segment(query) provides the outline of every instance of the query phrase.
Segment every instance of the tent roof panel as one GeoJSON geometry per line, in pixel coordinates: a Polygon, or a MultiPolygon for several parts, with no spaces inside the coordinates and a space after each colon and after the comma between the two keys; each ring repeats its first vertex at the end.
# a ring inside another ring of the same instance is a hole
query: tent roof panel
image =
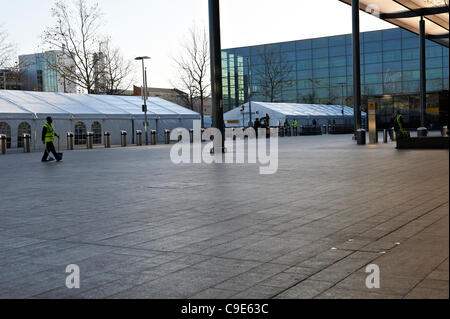
{"type": "MultiPolygon", "coordinates": [[[[28,112],[33,115],[42,114],[56,116],[59,118],[66,117],[74,118],[95,117],[99,118],[114,117],[118,117],[143,116],[142,109],[142,101],[140,97],[130,96],[118,96],[56,93],[46,92],[22,91],[0,90],[0,100],[2,108],[1,113],[8,113],[12,114],[14,110],[18,110],[25,114],[28,112]]],[[[160,98],[154,98],[152,97],[148,99],[148,115],[151,117],[159,116],[168,117],[186,117],[199,116],[199,114],[188,109],[160,98]]]]}
{"type": "Polygon", "coordinates": [[[0,96],[4,97],[11,101],[15,104],[35,114],[69,114],[69,112],[45,102],[45,101],[38,99],[34,96],[28,93],[30,92],[16,91],[0,90],[0,96]]]}
{"type": "MultiPolygon", "coordinates": [[[[253,101],[252,106],[255,110],[264,111],[261,113],[277,114],[281,117],[338,117],[342,116],[342,110],[344,110],[344,116],[353,117],[353,108],[347,106],[333,105],[302,104],[292,103],[279,103],[259,102],[253,101]]],[[[236,114],[233,113],[241,113],[241,108],[236,108],[226,113],[225,118],[236,114]]],[[[247,113],[248,111],[249,105],[248,103],[244,105],[247,113]]],[[[366,117],[366,113],[362,112],[362,115],[366,117]]],[[[263,117],[264,114],[259,115],[263,117]]]]}

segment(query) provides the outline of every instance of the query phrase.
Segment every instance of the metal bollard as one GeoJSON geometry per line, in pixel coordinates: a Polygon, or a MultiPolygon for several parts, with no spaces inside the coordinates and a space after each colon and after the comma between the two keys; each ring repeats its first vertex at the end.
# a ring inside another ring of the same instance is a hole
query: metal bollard
{"type": "Polygon", "coordinates": [[[169,130],[165,130],[164,134],[165,136],[165,144],[170,144],[170,132],[169,130]]]}
{"type": "Polygon", "coordinates": [[[7,147],[6,143],[7,145],[7,140],[6,135],[0,134],[0,154],[4,155],[5,154],[6,154],[7,147]]]}
{"type": "Polygon", "coordinates": [[[419,127],[417,130],[417,136],[420,137],[427,137],[428,133],[428,132],[427,128],[423,127],[419,127]]]}
{"type": "Polygon", "coordinates": [[[151,130],[151,145],[156,145],[157,143],[156,134],[157,134],[156,130],[151,130]]]}
{"type": "Polygon", "coordinates": [[[201,142],[204,142],[205,141],[203,137],[205,132],[205,129],[202,128],[201,131],[201,142]]]}
{"type": "Polygon", "coordinates": [[[126,147],[127,145],[127,132],[125,131],[121,131],[121,145],[122,147],[126,147]]]}
{"type": "Polygon", "coordinates": [[[189,130],[190,136],[190,143],[193,144],[194,142],[194,130],[192,129],[189,130]]]}
{"type": "Polygon", "coordinates": [[[106,131],[104,133],[104,142],[105,148],[111,148],[111,136],[110,132],[106,131]]]}
{"type": "Polygon", "coordinates": [[[141,130],[137,130],[136,133],[136,145],[138,146],[142,146],[142,132],[141,130]]]}
{"type": "Polygon", "coordinates": [[[67,150],[74,150],[74,134],[72,132],[68,132],[67,135],[67,150]]]}
{"type": "Polygon", "coordinates": [[[24,152],[26,153],[30,153],[31,151],[31,135],[29,134],[23,134],[23,140],[24,152]]]}
{"type": "Polygon", "coordinates": [[[86,136],[87,140],[86,147],[87,145],[87,149],[93,149],[93,139],[94,135],[93,132],[87,132],[86,136]]]}
{"type": "Polygon", "coordinates": [[[178,141],[179,142],[183,141],[182,140],[182,132],[181,131],[177,131],[178,141]]]}
{"type": "Polygon", "coordinates": [[[383,143],[388,143],[388,131],[389,130],[385,129],[383,131],[383,143]]]}
{"type": "Polygon", "coordinates": [[[442,131],[441,133],[443,137],[445,137],[449,136],[448,129],[448,127],[447,126],[443,126],[442,131]]]}
{"type": "Polygon", "coordinates": [[[284,137],[284,127],[279,127],[279,135],[280,137],[284,137]]]}
{"type": "Polygon", "coordinates": [[[356,133],[357,145],[366,145],[366,131],[363,129],[358,129],[356,133]]]}

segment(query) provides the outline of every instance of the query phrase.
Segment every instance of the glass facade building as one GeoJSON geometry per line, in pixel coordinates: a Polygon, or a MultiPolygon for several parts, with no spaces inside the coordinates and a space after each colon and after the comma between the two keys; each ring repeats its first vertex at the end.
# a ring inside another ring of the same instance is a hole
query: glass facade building
{"type": "MultiPolygon", "coordinates": [[[[253,101],[322,104],[341,104],[353,106],[352,38],[350,34],[238,48],[222,50],[223,85],[224,105],[226,111],[248,102],[249,92],[253,101]]],[[[376,102],[378,106],[378,122],[380,127],[388,126],[394,109],[401,110],[409,127],[414,128],[420,126],[419,103],[420,66],[419,59],[419,35],[398,28],[361,33],[361,75],[362,111],[367,111],[368,102],[376,102]]],[[[437,126],[447,122],[448,116],[449,66],[449,49],[431,41],[426,41],[427,106],[426,115],[428,124],[437,126]]]]}

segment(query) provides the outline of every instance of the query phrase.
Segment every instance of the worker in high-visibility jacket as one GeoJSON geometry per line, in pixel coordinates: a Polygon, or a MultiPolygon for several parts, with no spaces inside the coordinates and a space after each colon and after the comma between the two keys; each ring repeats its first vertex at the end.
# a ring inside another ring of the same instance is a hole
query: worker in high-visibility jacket
{"type": "Polygon", "coordinates": [[[294,135],[297,136],[298,134],[298,123],[297,119],[294,119],[293,125],[294,135]]]}
{"type": "Polygon", "coordinates": [[[52,123],[53,121],[51,117],[47,117],[47,123],[43,126],[42,135],[42,141],[46,147],[45,146],[45,151],[43,156],[42,158],[42,162],[47,162],[56,160],[58,161],[62,160],[58,157],[54,146],[55,136],[59,138],[59,137],[55,132],[52,123]],[[54,156],[56,158],[48,158],[50,151],[54,156]]]}

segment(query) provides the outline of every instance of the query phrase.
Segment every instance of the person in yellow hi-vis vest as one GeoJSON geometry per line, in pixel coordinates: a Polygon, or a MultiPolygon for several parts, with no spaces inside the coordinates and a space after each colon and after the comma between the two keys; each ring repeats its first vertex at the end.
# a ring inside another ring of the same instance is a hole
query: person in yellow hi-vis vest
{"type": "Polygon", "coordinates": [[[59,137],[55,132],[53,127],[52,124],[53,121],[51,117],[47,117],[47,122],[44,126],[42,132],[42,141],[45,145],[46,146],[44,154],[42,158],[42,162],[47,162],[56,160],[58,161],[62,160],[58,157],[54,146],[55,136],[59,138],[59,137]],[[48,158],[50,151],[55,157],[56,158],[48,158]]]}

